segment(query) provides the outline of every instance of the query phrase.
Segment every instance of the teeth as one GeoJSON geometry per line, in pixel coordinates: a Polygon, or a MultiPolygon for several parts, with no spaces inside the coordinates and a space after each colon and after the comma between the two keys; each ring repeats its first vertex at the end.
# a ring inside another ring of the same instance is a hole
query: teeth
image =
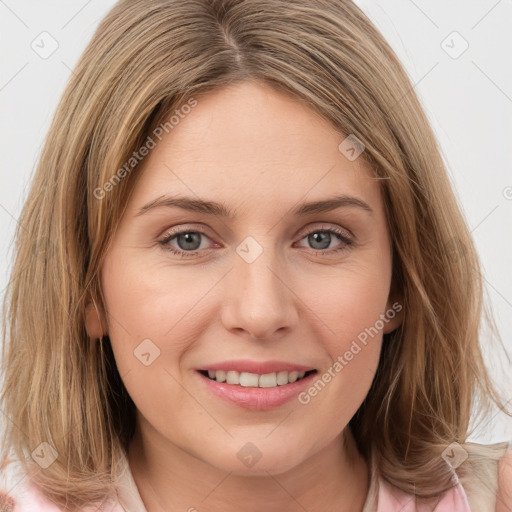
{"type": "Polygon", "coordinates": [[[220,371],[215,371],[209,370],[208,373],[209,377],[213,379],[215,379],[219,382],[225,382],[226,380],[226,372],[224,371],[218,370],[220,371]]]}
{"type": "Polygon", "coordinates": [[[293,371],[289,373],[289,382],[294,382],[298,379],[299,373],[300,372],[294,371],[293,371]]]}
{"type": "Polygon", "coordinates": [[[226,376],[226,381],[228,384],[239,385],[240,383],[240,373],[235,371],[227,371],[226,376]]]}
{"type": "Polygon", "coordinates": [[[277,385],[277,377],[276,373],[271,373],[269,374],[265,374],[260,376],[257,380],[259,387],[276,387],[277,385]]]}
{"type": "Polygon", "coordinates": [[[233,385],[239,385],[243,387],[275,387],[284,385],[295,382],[303,378],[306,372],[290,371],[292,372],[284,371],[276,372],[262,375],[246,372],[214,370],[209,370],[208,375],[210,378],[219,382],[226,382],[233,385]]]}
{"type": "Polygon", "coordinates": [[[277,384],[280,385],[284,385],[288,383],[289,382],[288,377],[288,373],[290,372],[285,371],[281,371],[277,373],[277,384]]]}

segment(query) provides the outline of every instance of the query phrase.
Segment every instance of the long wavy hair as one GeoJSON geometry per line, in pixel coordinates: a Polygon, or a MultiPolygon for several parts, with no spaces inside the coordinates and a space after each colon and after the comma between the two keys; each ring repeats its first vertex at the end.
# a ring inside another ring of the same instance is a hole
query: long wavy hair
{"type": "Polygon", "coordinates": [[[361,157],[370,163],[382,190],[392,242],[393,256],[392,288],[400,294],[404,312],[402,326],[384,337],[379,365],[369,393],[349,424],[361,454],[394,486],[421,497],[435,496],[452,486],[452,471],[442,453],[454,441],[465,447],[471,457],[456,469],[463,481],[477,474],[473,462],[493,456],[491,451],[474,450],[468,441],[472,411],[485,417],[494,405],[511,416],[485,366],[479,333],[484,318],[492,341],[500,338],[484,297],[479,259],[463,215],[455,197],[438,144],[410,80],[393,50],[359,7],[346,0],[120,0],[103,19],[71,75],[48,132],[15,235],[15,257],[3,311],[3,385],[1,397],[5,428],[2,451],[4,465],[12,455],[20,460],[47,498],[74,510],[115,496],[120,458],[135,430],[135,407],[118,373],[108,337],[90,339],[85,328],[86,303],[104,304],[99,276],[103,257],[140,173],[140,163],[131,160],[153,131],[190,100],[239,81],[261,81],[307,104],[344,136],[354,134],[366,147],[361,157]],[[31,454],[44,440],[59,456],[48,468],[38,471],[31,454]]]}

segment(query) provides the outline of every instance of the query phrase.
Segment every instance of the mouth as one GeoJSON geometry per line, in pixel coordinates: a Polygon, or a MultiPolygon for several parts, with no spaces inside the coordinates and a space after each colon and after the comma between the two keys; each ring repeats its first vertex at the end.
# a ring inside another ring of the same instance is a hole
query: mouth
{"type": "Polygon", "coordinates": [[[302,364],[284,360],[271,360],[261,361],[246,358],[218,361],[195,369],[199,385],[209,394],[217,397],[230,405],[253,411],[263,411],[283,406],[293,400],[311,384],[319,370],[302,364]]]}
{"type": "Polygon", "coordinates": [[[198,370],[199,373],[210,380],[219,383],[223,383],[235,386],[247,388],[273,388],[286,386],[305,379],[310,375],[317,373],[316,369],[306,371],[281,371],[261,374],[246,372],[241,372],[233,370],[198,370]]]}
{"type": "Polygon", "coordinates": [[[260,374],[230,370],[202,369],[195,372],[206,392],[233,406],[256,412],[266,411],[283,406],[293,400],[309,386],[311,386],[315,376],[319,372],[315,369],[311,370],[304,369],[282,370],[270,373],[260,374]]]}

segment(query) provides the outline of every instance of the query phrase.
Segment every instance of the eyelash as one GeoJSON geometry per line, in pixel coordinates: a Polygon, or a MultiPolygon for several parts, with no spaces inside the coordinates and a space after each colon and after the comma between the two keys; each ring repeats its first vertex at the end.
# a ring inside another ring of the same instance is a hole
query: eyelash
{"type": "MultiPolygon", "coordinates": [[[[328,254],[337,253],[348,250],[354,242],[346,236],[345,232],[337,228],[330,227],[325,229],[324,227],[314,229],[306,233],[300,240],[301,240],[314,233],[333,233],[339,237],[342,243],[341,247],[333,249],[327,249],[319,250],[311,249],[316,253],[321,255],[328,254]]],[[[199,229],[187,229],[168,233],[161,241],[157,242],[166,250],[181,258],[193,257],[203,250],[189,251],[185,251],[178,249],[168,244],[170,241],[181,234],[192,233],[199,233],[209,238],[205,232],[199,229]]]]}

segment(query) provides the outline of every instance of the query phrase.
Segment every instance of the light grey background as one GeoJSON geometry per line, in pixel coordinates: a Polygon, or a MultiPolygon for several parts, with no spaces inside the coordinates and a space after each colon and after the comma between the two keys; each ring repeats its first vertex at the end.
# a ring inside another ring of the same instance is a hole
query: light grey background
{"type": "MultiPolygon", "coordinates": [[[[483,263],[486,288],[508,355],[489,351],[484,332],[482,337],[492,374],[512,404],[512,319],[512,168],[512,2],[505,0],[381,0],[356,0],[358,4],[384,34],[406,67],[440,142],[448,170],[483,263]]],[[[12,239],[14,230],[39,153],[54,110],[75,64],[101,19],[114,4],[113,0],[46,0],[0,0],[0,110],[0,299],[2,301],[12,261],[12,239]]],[[[495,411],[488,419],[486,427],[469,439],[487,443],[512,439],[512,419],[495,411]]]]}

